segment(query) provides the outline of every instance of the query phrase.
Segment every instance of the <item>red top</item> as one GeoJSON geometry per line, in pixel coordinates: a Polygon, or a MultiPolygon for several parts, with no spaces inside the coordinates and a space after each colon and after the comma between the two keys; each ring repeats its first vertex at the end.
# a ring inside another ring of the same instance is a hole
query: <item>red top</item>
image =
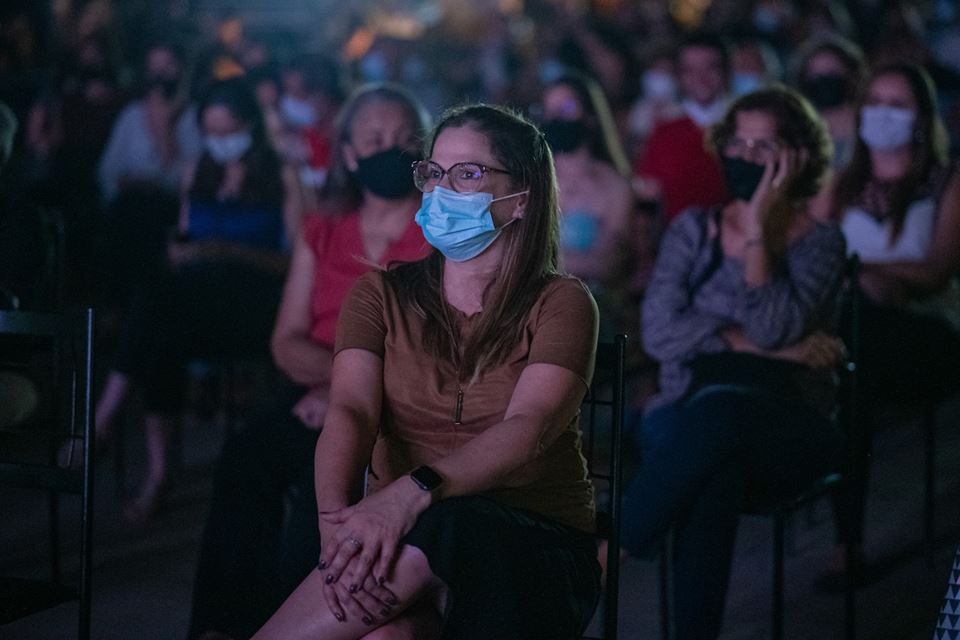
{"type": "Polygon", "coordinates": [[[725,203],[727,196],[720,166],[716,159],[705,147],[704,132],[687,115],[677,119],[664,122],[656,126],[649,139],[642,155],[635,164],[635,174],[656,179],[661,185],[664,210],[667,220],[673,219],[677,214],[690,207],[708,208],[725,203]]]}
{"type": "Polygon", "coordinates": [[[314,283],[311,306],[312,314],[311,339],[333,350],[335,340],[337,319],[343,301],[357,279],[377,266],[384,267],[396,261],[414,261],[426,256],[430,249],[411,213],[409,224],[400,238],[389,246],[378,264],[366,257],[361,231],[359,214],[355,212],[346,215],[330,216],[319,214],[311,214],[304,217],[304,238],[313,251],[315,258],[314,283]]]}

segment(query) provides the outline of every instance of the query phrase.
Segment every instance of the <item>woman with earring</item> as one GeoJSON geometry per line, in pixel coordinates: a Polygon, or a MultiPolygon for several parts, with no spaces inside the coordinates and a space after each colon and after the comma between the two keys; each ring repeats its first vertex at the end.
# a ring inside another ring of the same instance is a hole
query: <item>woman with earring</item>
{"type": "Polygon", "coordinates": [[[417,220],[435,251],[424,260],[362,277],[349,295],[339,319],[327,420],[316,449],[316,484],[321,550],[318,566],[258,633],[256,639],[453,638],[578,639],[592,614],[599,593],[599,568],[595,562],[593,492],[579,448],[578,410],[592,375],[597,331],[596,305],[580,281],[559,274],[556,186],[550,152],[540,132],[527,121],[501,108],[482,105],[457,108],[444,115],[426,147],[428,158],[414,166],[414,180],[424,194],[417,220]],[[363,472],[369,461],[367,489],[363,472]]]}

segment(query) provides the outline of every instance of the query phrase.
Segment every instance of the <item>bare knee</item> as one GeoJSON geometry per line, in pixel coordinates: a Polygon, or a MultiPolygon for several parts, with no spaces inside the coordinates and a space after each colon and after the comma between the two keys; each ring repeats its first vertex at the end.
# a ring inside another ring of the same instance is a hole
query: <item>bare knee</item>
{"type": "Polygon", "coordinates": [[[389,622],[364,636],[361,640],[415,640],[411,628],[401,620],[389,622]]]}

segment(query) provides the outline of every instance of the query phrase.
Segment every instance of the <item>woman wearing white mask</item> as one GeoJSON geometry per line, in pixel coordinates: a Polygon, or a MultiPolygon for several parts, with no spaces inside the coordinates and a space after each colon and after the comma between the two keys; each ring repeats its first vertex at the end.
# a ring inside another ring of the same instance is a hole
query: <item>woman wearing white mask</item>
{"type": "Polygon", "coordinates": [[[599,590],[599,567],[595,562],[593,493],[579,449],[577,411],[592,375],[597,331],[597,308],[582,283],[558,273],[557,195],[551,155],[543,136],[528,122],[495,106],[469,106],[444,115],[427,147],[429,159],[415,164],[414,180],[425,195],[416,219],[436,251],[423,260],[363,276],[348,296],[339,318],[329,407],[317,447],[315,468],[321,549],[318,565],[255,638],[461,638],[578,639],[593,612],[599,590]],[[369,464],[370,491],[363,497],[364,468],[369,464]]]}
{"type": "Polygon", "coordinates": [[[169,486],[168,451],[182,400],[184,363],[191,357],[221,358],[240,353],[266,352],[274,313],[277,306],[287,260],[282,210],[284,191],[280,176],[280,163],[266,139],[258,106],[246,83],[237,79],[212,85],[204,97],[198,111],[205,149],[194,168],[186,173],[178,233],[167,249],[168,265],[135,292],[122,327],[110,371],[96,408],[96,429],[99,446],[109,444],[116,420],[135,382],[144,388],[148,454],[148,467],[143,486],[124,512],[131,523],[142,523],[156,513],[169,486]]]}
{"type": "MultiPolygon", "coordinates": [[[[870,428],[868,411],[879,402],[912,401],[935,403],[958,389],[956,367],[960,359],[960,291],[955,278],[960,266],[960,174],[948,164],[946,132],[936,110],[936,93],[931,78],[921,67],[906,64],[885,67],[872,74],[859,111],[859,134],[850,165],[838,176],[832,190],[832,210],[846,237],[849,254],[858,254],[863,263],[860,282],[866,301],[861,317],[861,340],[860,415],[864,418],[862,452],[864,465],[869,461],[870,428]]],[[[863,498],[860,494],[860,508],[853,513],[849,529],[856,542],[861,537],[863,498]]]]}

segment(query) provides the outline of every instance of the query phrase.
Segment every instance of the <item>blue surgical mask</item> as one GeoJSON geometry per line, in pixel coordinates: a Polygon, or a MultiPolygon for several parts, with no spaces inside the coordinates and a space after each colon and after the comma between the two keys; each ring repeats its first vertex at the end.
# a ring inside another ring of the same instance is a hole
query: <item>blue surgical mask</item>
{"type": "Polygon", "coordinates": [[[456,262],[467,261],[479,255],[495,241],[503,229],[495,227],[489,207],[494,202],[528,194],[528,190],[494,199],[492,194],[484,192],[461,193],[438,186],[431,191],[423,194],[422,204],[415,217],[427,241],[447,258],[456,262]]]}

